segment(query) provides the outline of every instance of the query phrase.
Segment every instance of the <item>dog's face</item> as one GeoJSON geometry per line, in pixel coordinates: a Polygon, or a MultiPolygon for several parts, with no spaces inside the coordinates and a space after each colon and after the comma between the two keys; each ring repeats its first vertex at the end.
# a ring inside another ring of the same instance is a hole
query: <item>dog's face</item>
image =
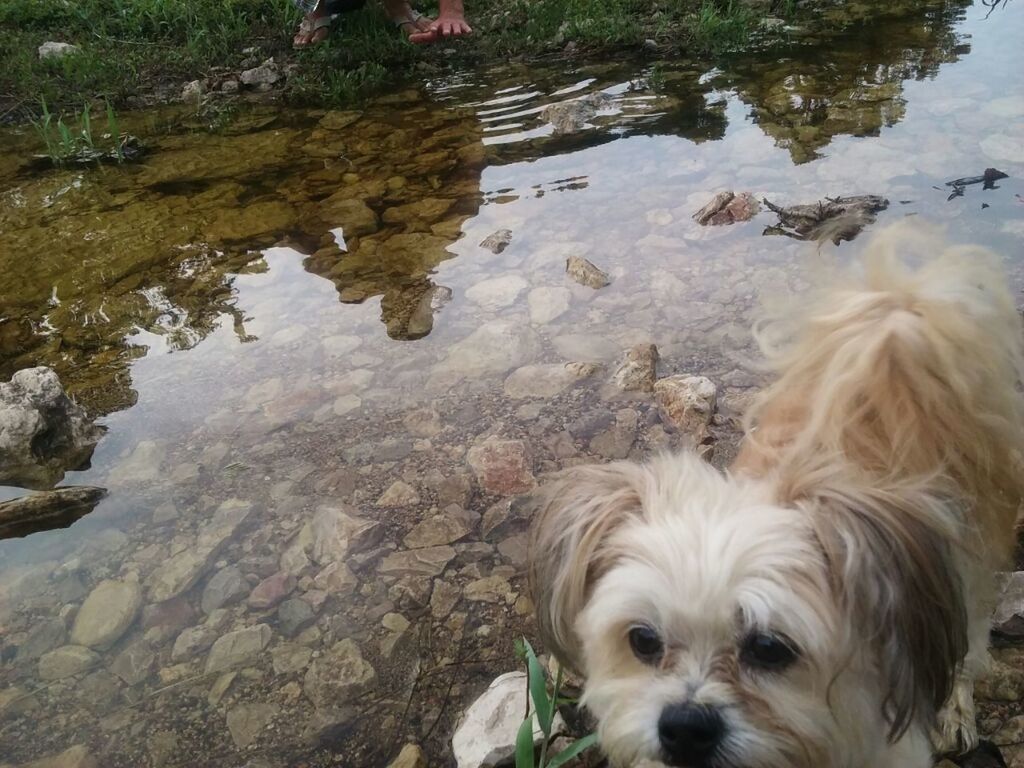
{"type": "MultiPolygon", "coordinates": [[[[631,765],[645,759],[688,768],[829,768],[845,764],[843,756],[885,746],[890,726],[932,692],[916,690],[912,678],[906,702],[887,660],[922,649],[906,648],[901,636],[880,630],[892,602],[885,595],[884,573],[877,574],[877,616],[868,608],[864,626],[853,626],[836,586],[837,568],[856,581],[864,577],[855,557],[839,558],[822,542],[822,527],[806,506],[777,504],[767,483],[731,481],[695,458],[676,458],[641,467],[627,464],[578,470],[555,485],[535,533],[533,575],[542,634],[561,660],[586,674],[585,703],[598,718],[601,744],[615,765],[631,765]]],[[[833,527],[844,551],[871,560],[856,531],[833,527]]]]}

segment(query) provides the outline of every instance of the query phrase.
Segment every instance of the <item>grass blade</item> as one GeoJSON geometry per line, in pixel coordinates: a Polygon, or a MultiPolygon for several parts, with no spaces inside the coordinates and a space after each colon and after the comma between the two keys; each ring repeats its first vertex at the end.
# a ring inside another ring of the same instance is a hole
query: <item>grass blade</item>
{"type": "Polygon", "coordinates": [[[525,644],[527,656],[528,678],[529,689],[541,730],[546,737],[550,736],[553,714],[552,703],[548,696],[546,681],[546,677],[538,659],[531,645],[526,640],[525,644]]]}
{"type": "Polygon", "coordinates": [[[521,725],[517,734],[516,743],[515,760],[516,768],[534,768],[534,753],[533,720],[532,716],[528,716],[521,725]]]}
{"type": "Polygon", "coordinates": [[[597,734],[591,734],[574,742],[568,747],[550,758],[542,768],[558,768],[597,743],[597,734]]]}

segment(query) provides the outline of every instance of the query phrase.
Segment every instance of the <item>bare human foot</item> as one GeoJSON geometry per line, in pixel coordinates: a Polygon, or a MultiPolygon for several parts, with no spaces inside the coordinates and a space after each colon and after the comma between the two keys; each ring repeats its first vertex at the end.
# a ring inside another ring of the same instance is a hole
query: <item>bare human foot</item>
{"type": "Polygon", "coordinates": [[[394,24],[402,30],[410,40],[425,35],[430,35],[431,20],[414,10],[407,0],[383,0],[385,11],[394,24]]]}
{"type": "Polygon", "coordinates": [[[431,22],[427,31],[409,35],[409,41],[418,44],[428,44],[443,39],[466,36],[472,33],[472,29],[465,20],[463,0],[439,0],[439,13],[438,18],[431,22]]]}
{"type": "Polygon", "coordinates": [[[320,3],[316,9],[304,17],[299,26],[293,39],[293,46],[297,48],[304,48],[321,43],[327,39],[330,33],[331,17],[325,7],[326,3],[320,3]]]}

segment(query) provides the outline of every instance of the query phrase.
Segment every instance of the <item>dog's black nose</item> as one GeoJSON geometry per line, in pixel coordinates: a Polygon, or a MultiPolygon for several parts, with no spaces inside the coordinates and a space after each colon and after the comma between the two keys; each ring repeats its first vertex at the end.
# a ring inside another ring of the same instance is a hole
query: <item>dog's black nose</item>
{"type": "Polygon", "coordinates": [[[658,723],[659,738],[667,759],[672,765],[699,768],[706,765],[721,741],[725,725],[719,712],[711,708],[687,704],[677,704],[664,708],[658,723]]]}

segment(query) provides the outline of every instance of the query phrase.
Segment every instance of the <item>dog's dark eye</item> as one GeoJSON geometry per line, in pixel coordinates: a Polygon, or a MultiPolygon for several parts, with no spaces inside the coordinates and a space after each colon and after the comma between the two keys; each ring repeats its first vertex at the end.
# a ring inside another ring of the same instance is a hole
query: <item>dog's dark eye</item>
{"type": "Polygon", "coordinates": [[[629,640],[631,648],[638,659],[647,664],[655,664],[661,659],[664,649],[663,643],[656,632],[651,627],[640,625],[629,629],[629,640]]]}
{"type": "Polygon", "coordinates": [[[757,632],[750,635],[745,641],[741,651],[741,660],[748,666],[773,671],[784,669],[794,663],[797,657],[797,652],[787,640],[774,634],[757,632]]]}

